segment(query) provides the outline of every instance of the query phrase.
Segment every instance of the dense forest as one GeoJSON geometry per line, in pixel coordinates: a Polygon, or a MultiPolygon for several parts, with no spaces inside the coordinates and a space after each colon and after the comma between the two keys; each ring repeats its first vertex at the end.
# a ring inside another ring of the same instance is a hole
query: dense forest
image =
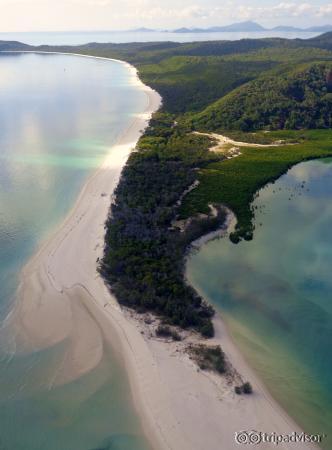
{"type": "Polygon", "coordinates": [[[216,217],[207,218],[188,228],[184,234],[170,225],[175,216],[175,206],[182,194],[195,180],[195,168],[214,161],[220,161],[221,158],[208,152],[209,142],[207,138],[196,136],[172,129],[165,117],[156,115],[145,135],[140,142],[138,151],[133,154],[123,172],[121,181],[115,193],[116,199],[112,207],[107,227],[105,256],[101,270],[111,285],[112,290],[120,302],[139,311],[153,311],[163,316],[169,324],[195,328],[207,338],[213,335],[211,320],[213,310],[196,293],[192,288],[183,283],[183,255],[191,241],[210,230],[218,228],[225,218],[222,212],[216,217]]]}
{"type": "Polygon", "coordinates": [[[268,130],[330,128],[332,124],[332,85],[331,81],[332,63],[327,64],[314,64],[299,70],[273,75],[263,76],[237,89],[192,118],[192,129],[210,130],[235,130],[250,131],[268,129],[268,130]]]}
{"type": "Polygon", "coordinates": [[[104,44],[92,43],[78,47],[65,46],[53,47],[46,46],[34,47],[15,42],[0,42],[0,51],[61,51],[115,58],[127,61],[136,66],[143,81],[158,91],[163,97],[162,109],[155,115],[124,168],[107,223],[105,254],[99,269],[120,303],[141,311],[153,311],[161,317],[166,326],[175,325],[194,328],[207,338],[213,335],[213,310],[184,280],[184,257],[191,242],[209,231],[219,228],[225,219],[225,210],[219,205],[226,205],[234,211],[238,220],[237,228],[231,237],[234,243],[244,239],[252,239],[254,234],[254,213],[251,204],[258,189],[278,177],[294,164],[307,159],[332,155],[331,102],[332,32],[312,39],[245,39],[238,41],[218,41],[183,44],[167,42],[120,44],[104,44]],[[228,159],[222,154],[208,151],[213,144],[209,137],[192,134],[194,130],[218,131],[246,142],[269,142],[280,141],[293,144],[258,149],[242,147],[240,157],[228,159]],[[174,224],[174,220],[191,218],[183,232],[174,224]],[[211,214],[210,204],[217,208],[217,215],[211,214]]]}
{"type": "MultiPolygon", "coordinates": [[[[181,46],[159,50],[166,58],[154,54],[149,62],[137,63],[144,81],[156,88],[163,95],[163,108],[154,118],[123,172],[107,226],[106,247],[102,270],[113,291],[121,303],[141,311],[151,310],[162,316],[165,323],[195,328],[205,336],[213,336],[212,316],[214,311],[184,282],[184,256],[188,246],[192,240],[220,226],[224,218],[222,213],[216,218],[209,216],[209,204],[225,204],[233,209],[238,218],[238,226],[231,239],[236,243],[242,238],[251,239],[254,231],[253,222],[254,214],[250,205],[257,189],[270,180],[278,177],[293,164],[304,159],[332,154],[332,147],[323,139],[321,151],[316,149],[312,136],[287,136],[302,143],[295,152],[287,153],[284,148],[261,152],[259,162],[254,152],[243,153],[245,157],[225,161],[223,155],[209,152],[210,142],[208,138],[191,134],[194,129],[209,131],[221,129],[216,112],[213,120],[207,113],[217,105],[220,97],[228,98],[242,90],[246,96],[250,94],[250,86],[254,85],[252,112],[258,117],[264,110],[266,121],[254,128],[265,128],[268,123],[274,123],[286,104],[289,112],[288,124],[280,122],[270,128],[329,127],[331,120],[331,110],[329,100],[329,64],[332,54],[327,50],[288,48],[288,52],[297,63],[290,66],[283,49],[250,43],[234,54],[227,50],[224,57],[220,56],[222,46],[211,44],[213,52],[219,52],[218,56],[203,55],[169,56],[170,51],[180,52],[181,46]],[[198,212],[207,214],[205,220],[196,220],[183,233],[172,226],[174,219],[194,217],[198,212]],[[317,123],[307,122],[292,121],[294,106],[301,103],[301,108],[317,123]],[[198,178],[201,184],[186,196],[182,205],[177,204],[183,193],[198,178]],[[267,95],[265,102],[253,100],[258,93],[267,95]],[[276,108],[269,111],[272,104],[276,108]]],[[[235,130],[246,131],[252,127],[243,127],[240,122],[243,106],[235,102],[234,109],[240,111],[240,117],[232,117],[222,131],[235,130]]],[[[247,140],[252,140],[252,136],[246,135],[247,140]]]]}

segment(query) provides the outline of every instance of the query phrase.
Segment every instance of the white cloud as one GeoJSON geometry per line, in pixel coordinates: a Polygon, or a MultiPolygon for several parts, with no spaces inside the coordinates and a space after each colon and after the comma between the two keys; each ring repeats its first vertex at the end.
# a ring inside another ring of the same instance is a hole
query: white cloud
{"type": "Polygon", "coordinates": [[[327,15],[332,15],[332,3],[328,4],[327,4],[320,7],[317,15],[321,17],[323,17],[327,15]]]}
{"type": "Polygon", "coordinates": [[[200,26],[221,25],[244,20],[256,20],[264,25],[289,24],[310,25],[314,22],[323,24],[332,21],[332,3],[322,1],[273,0],[221,0],[0,0],[1,15],[0,20],[0,28],[3,32],[8,29],[18,30],[97,29],[114,29],[144,26],[159,28],[173,28],[181,26],[200,26]]]}
{"type": "Polygon", "coordinates": [[[325,17],[332,14],[332,3],[321,5],[314,5],[307,2],[300,3],[296,2],[281,2],[273,5],[259,6],[250,6],[243,4],[239,4],[236,8],[229,4],[211,9],[206,13],[210,17],[221,17],[242,20],[256,20],[261,19],[265,20],[270,19],[276,20],[277,19],[289,19],[290,17],[297,18],[308,18],[306,17],[318,18],[325,17]]]}

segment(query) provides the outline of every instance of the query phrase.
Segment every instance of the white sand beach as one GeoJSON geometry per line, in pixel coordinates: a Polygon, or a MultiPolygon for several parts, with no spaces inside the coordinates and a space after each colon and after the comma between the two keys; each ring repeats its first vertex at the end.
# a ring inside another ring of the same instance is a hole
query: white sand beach
{"type": "MultiPolygon", "coordinates": [[[[106,287],[103,280],[97,272],[97,259],[103,255],[105,224],[110,205],[110,199],[118,181],[122,168],[153,112],[157,110],[161,100],[158,94],[145,86],[137,79],[140,88],[145,90],[147,97],[147,109],[132,122],[131,126],[110,151],[106,161],[87,182],[71,212],[56,232],[51,235],[23,270],[16,307],[10,318],[11,326],[15,329],[19,352],[49,347],[57,343],[66,341],[67,351],[64,359],[54,375],[51,386],[64,384],[85,374],[98,365],[106,345],[111,345],[123,359],[129,376],[133,399],[142,421],[145,432],[154,450],[227,450],[242,448],[234,440],[235,433],[244,430],[253,430],[285,434],[300,430],[296,425],[271,397],[233,343],[220,317],[215,318],[216,336],[211,343],[220,343],[236,371],[252,383],[255,392],[250,396],[236,396],[233,387],[223,377],[199,371],[197,367],[181,349],[182,343],[166,343],[150,336],[149,329],[121,309],[106,287]]],[[[281,444],[277,448],[285,450],[309,449],[314,447],[303,443],[281,444]]],[[[277,447],[273,444],[262,444],[254,446],[263,450],[277,447]]],[[[190,335],[188,341],[198,339],[190,335]]]]}

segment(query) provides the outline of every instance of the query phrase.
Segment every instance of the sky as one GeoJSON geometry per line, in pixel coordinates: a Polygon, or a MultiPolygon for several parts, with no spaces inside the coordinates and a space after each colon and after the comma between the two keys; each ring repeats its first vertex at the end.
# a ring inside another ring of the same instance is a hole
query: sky
{"type": "Polygon", "coordinates": [[[233,23],[248,20],[254,20],[267,27],[279,25],[311,26],[321,24],[332,24],[332,0],[307,1],[289,0],[284,1],[276,0],[108,0],[0,0],[0,31],[4,32],[15,31],[50,31],[109,30],[130,29],[140,27],[145,27],[161,29],[171,29],[184,26],[206,27],[233,23]]]}

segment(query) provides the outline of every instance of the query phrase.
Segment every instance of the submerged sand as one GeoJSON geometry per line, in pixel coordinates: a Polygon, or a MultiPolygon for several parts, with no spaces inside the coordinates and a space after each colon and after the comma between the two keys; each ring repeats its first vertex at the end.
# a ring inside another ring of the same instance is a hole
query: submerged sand
{"type": "MultiPolygon", "coordinates": [[[[62,362],[57,367],[49,387],[70,382],[95,368],[100,362],[107,345],[111,345],[123,359],[128,373],[134,402],[141,419],[146,434],[155,450],[229,450],[240,447],[234,441],[234,433],[243,430],[254,430],[267,432],[286,433],[301,431],[269,395],[232,342],[220,317],[215,320],[216,336],[212,343],[220,343],[235,369],[253,384],[254,393],[251,397],[236,396],[233,388],[221,377],[199,371],[187,355],[178,350],[176,343],[166,343],[150,337],[142,328],[141,324],[124,313],[109,292],[97,271],[97,259],[102,257],[105,231],[104,225],[109,211],[110,198],[117,184],[124,165],[153,112],[159,108],[161,99],[158,94],[145,86],[136,78],[138,86],[147,93],[147,104],[145,112],[134,120],[129,128],[110,151],[108,157],[94,175],[88,180],[70,214],[59,228],[43,245],[23,270],[18,293],[17,303],[9,321],[11,329],[15,331],[18,352],[26,352],[49,347],[65,341],[67,350],[62,362]]],[[[285,450],[314,448],[304,444],[279,444],[278,448],[285,450]]],[[[261,449],[275,448],[275,444],[264,444],[256,446],[261,449]]]]}

